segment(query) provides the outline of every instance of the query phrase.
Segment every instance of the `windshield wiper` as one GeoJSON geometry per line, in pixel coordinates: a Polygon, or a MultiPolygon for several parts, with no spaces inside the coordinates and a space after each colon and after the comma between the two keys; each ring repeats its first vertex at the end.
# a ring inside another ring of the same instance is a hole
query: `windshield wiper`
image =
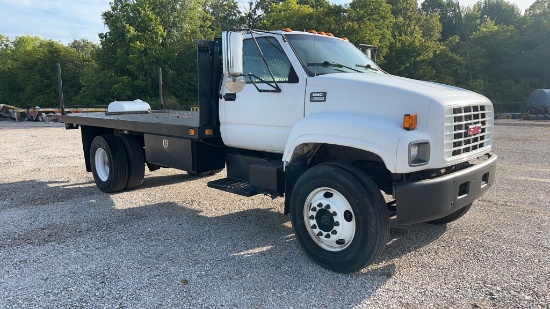
{"type": "Polygon", "coordinates": [[[348,66],[335,62],[323,61],[325,62],[319,63],[307,63],[307,66],[324,66],[331,67],[346,68],[356,72],[364,73],[363,71],[356,69],[352,67],[348,66]]]}
{"type": "Polygon", "coordinates": [[[373,67],[369,64],[356,64],[357,67],[360,67],[368,69],[375,71],[379,71],[379,70],[373,67]]]}

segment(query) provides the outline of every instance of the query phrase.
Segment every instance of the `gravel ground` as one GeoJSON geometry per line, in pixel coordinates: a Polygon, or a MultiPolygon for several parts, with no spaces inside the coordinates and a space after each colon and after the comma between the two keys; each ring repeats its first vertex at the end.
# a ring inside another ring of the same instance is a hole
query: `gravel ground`
{"type": "Polygon", "coordinates": [[[205,183],[224,174],[197,180],[178,170],[166,169],[146,173],[143,187],[136,190],[107,195],[96,189],[91,173],[85,173],[79,130],[66,130],[59,124],[1,122],[0,127],[0,308],[116,307],[255,308],[493,308],[549,308],[550,300],[550,146],[550,124],[524,125],[511,121],[497,121],[494,151],[500,156],[496,186],[479,200],[464,218],[445,227],[423,224],[407,226],[392,224],[390,241],[381,259],[375,264],[356,273],[344,275],[325,270],[309,260],[296,243],[288,217],[283,215],[283,200],[261,196],[246,198],[208,188],[205,183]]]}

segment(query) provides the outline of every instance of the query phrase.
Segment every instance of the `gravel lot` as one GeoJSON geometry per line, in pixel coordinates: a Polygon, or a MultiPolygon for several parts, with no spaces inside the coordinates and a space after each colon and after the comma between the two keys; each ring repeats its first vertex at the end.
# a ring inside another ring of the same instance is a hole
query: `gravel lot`
{"type": "Polygon", "coordinates": [[[96,189],[91,173],[85,173],[79,130],[66,130],[59,124],[0,122],[0,308],[116,307],[255,308],[427,308],[520,308],[550,308],[550,124],[517,125],[519,121],[497,121],[494,151],[500,156],[496,186],[476,204],[464,218],[445,227],[423,224],[407,226],[392,225],[390,241],[382,258],[374,265],[350,275],[342,275],[325,270],[308,259],[295,241],[288,217],[283,215],[283,200],[260,196],[249,199],[205,187],[207,182],[224,174],[196,180],[179,170],[165,169],[146,173],[143,187],[136,190],[107,195],[96,189]]]}

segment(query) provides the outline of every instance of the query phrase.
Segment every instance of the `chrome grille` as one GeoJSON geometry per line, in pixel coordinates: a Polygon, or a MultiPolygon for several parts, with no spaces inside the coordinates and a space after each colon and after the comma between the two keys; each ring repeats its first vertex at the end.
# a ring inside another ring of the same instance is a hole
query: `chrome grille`
{"type": "Polygon", "coordinates": [[[493,119],[493,110],[491,105],[469,105],[471,106],[453,107],[446,108],[445,117],[445,129],[444,156],[446,160],[456,159],[467,156],[474,152],[482,152],[490,148],[492,142],[493,128],[494,124],[493,119]]]}

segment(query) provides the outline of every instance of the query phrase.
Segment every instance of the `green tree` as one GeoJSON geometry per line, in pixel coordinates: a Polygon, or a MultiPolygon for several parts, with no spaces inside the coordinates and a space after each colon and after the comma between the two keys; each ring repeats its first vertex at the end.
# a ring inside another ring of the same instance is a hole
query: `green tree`
{"type": "Polygon", "coordinates": [[[430,63],[431,59],[445,48],[438,42],[442,28],[438,16],[434,13],[426,13],[419,10],[415,0],[390,0],[392,14],[395,20],[392,30],[394,40],[391,42],[386,63],[384,68],[390,72],[399,75],[419,79],[432,80],[436,80],[437,70],[430,63]]]}
{"type": "MultiPolygon", "coordinates": [[[[80,78],[82,74],[80,63],[80,55],[78,51],[51,40],[45,40],[38,37],[26,36],[18,37],[11,42],[6,36],[0,36],[0,99],[6,103],[26,108],[33,106],[49,107],[58,105],[58,98],[56,68],[56,64],[60,62],[63,69],[64,85],[64,92],[67,98],[74,98],[81,90],[80,78]]],[[[70,105],[75,102],[68,101],[70,105]]]]}
{"type": "Polygon", "coordinates": [[[518,49],[520,50],[518,56],[513,62],[515,65],[515,74],[519,74],[530,81],[531,89],[546,89],[550,88],[550,64],[548,58],[550,47],[550,0],[537,0],[526,10],[525,19],[525,26],[519,29],[518,49]]]}
{"type": "Polygon", "coordinates": [[[208,0],[204,3],[205,7],[205,11],[212,17],[212,22],[211,26],[216,32],[220,32],[224,30],[239,28],[244,22],[242,14],[239,8],[238,3],[234,0],[208,0]]]}
{"type": "Polygon", "coordinates": [[[350,19],[348,18],[349,14],[349,10],[346,6],[337,4],[329,4],[331,3],[320,5],[319,6],[319,2],[316,7],[314,23],[309,29],[318,29],[322,31],[333,33],[335,36],[342,37],[348,37],[347,29],[351,23],[350,19]]]}
{"type": "Polygon", "coordinates": [[[153,96],[153,85],[159,60],[162,56],[161,42],[166,38],[166,30],[162,27],[159,17],[153,12],[152,1],[138,0],[134,1],[116,0],[112,3],[111,10],[103,14],[105,23],[110,31],[101,35],[102,48],[99,58],[100,69],[113,70],[114,75],[119,77],[111,87],[112,97],[121,100],[132,100],[138,98],[147,98],[153,96]]]}
{"type": "Polygon", "coordinates": [[[196,104],[196,71],[195,40],[202,38],[212,38],[215,30],[210,27],[214,17],[205,12],[206,2],[199,0],[114,0],[111,5],[111,9],[103,14],[105,24],[108,28],[108,32],[100,34],[101,48],[97,54],[97,67],[92,68],[83,80],[86,91],[83,96],[91,99],[101,93],[104,101],[144,99],[156,104],[158,95],[158,67],[163,69],[164,97],[173,96],[183,104],[196,104]],[[102,78],[101,82],[96,80],[102,78]]]}
{"type": "Polygon", "coordinates": [[[269,11],[263,18],[259,24],[260,28],[269,30],[286,28],[287,27],[297,30],[301,30],[310,29],[314,21],[314,9],[308,5],[297,4],[297,0],[286,0],[278,4],[272,4],[269,9],[269,11]]]}
{"type": "Polygon", "coordinates": [[[385,56],[388,52],[390,44],[392,41],[392,29],[394,21],[394,17],[391,13],[391,6],[384,0],[353,0],[349,5],[349,23],[345,23],[345,30],[350,41],[356,44],[365,43],[375,45],[379,47],[380,62],[384,63],[385,56]]]}
{"type": "Polygon", "coordinates": [[[515,25],[520,18],[521,14],[519,9],[517,5],[511,3],[504,0],[484,0],[478,2],[481,9],[480,12],[481,17],[485,19],[491,19],[497,24],[507,25],[508,26],[515,25]]]}
{"type": "Polygon", "coordinates": [[[76,50],[82,54],[85,58],[90,59],[92,58],[94,54],[98,51],[99,47],[98,45],[86,39],[76,39],[67,45],[72,48],[76,50]]]}
{"type": "MultiPolygon", "coordinates": [[[[483,93],[493,100],[508,102],[513,101],[518,98],[515,95],[510,97],[510,89],[524,89],[523,75],[517,73],[514,63],[518,57],[519,53],[517,48],[518,32],[513,26],[497,25],[490,19],[481,25],[480,29],[473,34],[471,38],[472,47],[478,51],[476,59],[472,59],[472,63],[476,64],[473,68],[473,74],[475,79],[483,79],[485,82],[485,88],[483,93]]],[[[520,93],[521,97],[529,94],[520,93]]]]}
{"type": "Polygon", "coordinates": [[[442,26],[441,36],[441,40],[445,41],[451,37],[456,35],[460,35],[461,31],[461,9],[458,3],[452,0],[426,0],[421,4],[421,8],[424,13],[431,14],[436,14],[439,16],[439,20],[442,26]]]}
{"type": "Polygon", "coordinates": [[[249,0],[246,4],[246,8],[243,13],[244,26],[250,29],[254,29],[258,28],[259,23],[261,22],[265,14],[269,13],[271,5],[278,4],[284,1],[282,0],[249,0]]]}

